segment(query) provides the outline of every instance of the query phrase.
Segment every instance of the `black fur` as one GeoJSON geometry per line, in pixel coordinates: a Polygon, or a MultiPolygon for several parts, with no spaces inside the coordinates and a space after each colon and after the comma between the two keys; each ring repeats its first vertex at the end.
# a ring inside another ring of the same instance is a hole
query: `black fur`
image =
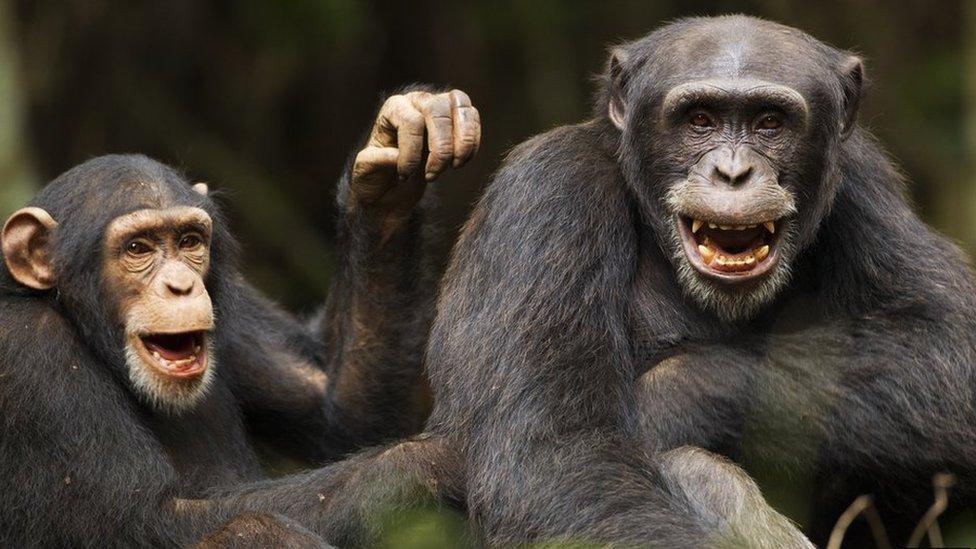
{"type": "MultiPolygon", "coordinates": [[[[380,246],[371,226],[357,216],[340,214],[341,268],[333,283],[328,305],[305,326],[265,299],[242,278],[236,264],[238,248],[216,203],[194,191],[180,174],[144,156],[105,156],[85,162],[48,184],[30,204],[47,210],[59,223],[53,243],[57,288],[43,293],[18,286],[5,266],[0,266],[0,503],[0,546],[185,546],[241,511],[280,512],[319,533],[329,532],[318,490],[303,490],[309,478],[330,479],[331,469],[274,480],[277,490],[260,482],[264,475],[252,441],[258,439],[277,451],[315,463],[336,459],[354,448],[413,432],[422,418],[415,399],[431,295],[422,260],[423,210],[419,207],[408,225],[380,246]],[[102,285],[102,244],[106,225],[117,216],[137,209],[197,205],[214,219],[211,268],[205,280],[215,308],[215,378],[206,397],[192,409],[177,416],[154,409],[134,393],[125,374],[122,327],[113,309],[112,289],[102,285]],[[329,378],[324,394],[307,378],[323,371],[329,378]]],[[[348,190],[348,170],[340,184],[340,212],[348,190]]]]}
{"type": "Polygon", "coordinates": [[[438,404],[431,426],[441,432],[456,433],[467,453],[469,504],[480,522],[503,539],[534,533],[610,528],[615,539],[654,539],[681,531],[667,519],[668,504],[653,496],[654,475],[637,476],[635,445],[654,453],[688,443],[785,469],[789,475],[814,474],[813,508],[818,512],[809,531],[822,542],[840,511],[859,493],[873,491],[897,540],[930,502],[930,477],[944,468],[960,476],[959,500],[970,503],[974,492],[976,429],[973,370],[976,335],[976,291],[968,264],[957,249],[918,220],[905,201],[901,176],[871,137],[861,128],[839,138],[844,110],[857,94],[837,69],[846,55],[793,29],[745,17],[680,20],[622,48],[629,54],[628,98],[636,107],[631,130],[622,134],[607,120],[608,91],[601,92],[594,121],[554,130],[515,149],[469,221],[446,280],[429,348],[429,366],[438,404]],[[688,78],[707,77],[710,52],[729,45],[746,49],[744,73],[774,76],[805,92],[814,123],[794,179],[786,181],[798,193],[797,248],[792,280],[754,317],[728,323],[690,301],[676,277],[663,200],[667,159],[653,156],[659,136],[654,109],[666,90],[688,78]]]}
{"type": "MultiPolygon", "coordinates": [[[[740,474],[698,477],[680,488],[670,480],[687,460],[659,453],[689,443],[786,472],[787,479],[812,474],[814,489],[796,495],[810,498],[816,515],[809,530],[821,543],[841,510],[859,493],[873,492],[897,541],[930,502],[930,476],[944,469],[959,475],[958,500],[973,503],[976,435],[973,368],[976,339],[976,290],[967,262],[955,247],[922,223],[905,202],[902,177],[869,134],[850,126],[860,95],[861,73],[844,71],[850,56],[791,28],[747,17],[684,19],[619,48],[624,66],[608,69],[592,121],[554,129],[519,146],[509,155],[463,231],[442,288],[426,359],[437,404],[427,430],[444,443],[461,468],[445,467],[462,492],[455,492],[488,542],[507,543],[566,538],[682,546],[718,543],[731,521],[716,493],[736,493],[750,482],[740,474]],[[725,47],[742,52],[740,73],[786,84],[803,93],[812,121],[799,158],[780,183],[795,193],[793,277],[748,315],[725,321],[694,299],[678,279],[664,196],[676,158],[665,155],[670,142],[654,110],[667,90],[688,80],[712,77],[712,63],[725,47]],[[622,133],[607,116],[614,70],[624,70],[631,125],[622,133]]],[[[738,539],[778,546],[799,542],[778,525],[738,539]]],[[[766,511],[759,497],[737,508],[766,511]]],[[[702,470],[722,470],[712,460],[702,470]]]]}

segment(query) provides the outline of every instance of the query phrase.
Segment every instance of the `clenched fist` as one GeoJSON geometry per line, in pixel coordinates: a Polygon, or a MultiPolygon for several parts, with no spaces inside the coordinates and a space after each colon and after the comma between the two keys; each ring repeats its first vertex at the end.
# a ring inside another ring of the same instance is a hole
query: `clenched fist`
{"type": "Polygon", "coordinates": [[[479,113],[466,94],[458,89],[445,93],[413,92],[389,97],[380,109],[366,147],[358,153],[352,171],[350,211],[361,209],[387,220],[403,218],[411,211],[423,195],[426,184],[436,179],[447,166],[460,167],[476,154],[480,144],[481,132],[479,113]]]}

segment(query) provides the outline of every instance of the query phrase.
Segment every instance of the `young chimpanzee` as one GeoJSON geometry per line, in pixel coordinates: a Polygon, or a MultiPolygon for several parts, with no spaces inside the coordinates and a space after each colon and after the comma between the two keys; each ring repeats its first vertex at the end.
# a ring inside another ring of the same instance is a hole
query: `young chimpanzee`
{"type": "Polygon", "coordinates": [[[277,513],[319,532],[321,527],[295,505],[321,503],[304,488],[307,477],[280,478],[278,492],[263,489],[261,468],[250,438],[254,436],[289,454],[319,462],[331,460],[363,445],[414,431],[422,421],[416,398],[433,289],[424,271],[424,189],[448,166],[460,167],[476,153],[480,142],[480,117],[464,92],[433,93],[417,90],[390,97],[380,110],[368,142],[339,182],[340,264],[324,311],[305,325],[260,296],[238,273],[236,243],[204,184],[191,185],[175,171],[143,156],[104,156],[75,167],[46,186],[26,207],[13,214],[3,227],[0,290],[0,546],[186,545],[243,511],[277,513]]]}

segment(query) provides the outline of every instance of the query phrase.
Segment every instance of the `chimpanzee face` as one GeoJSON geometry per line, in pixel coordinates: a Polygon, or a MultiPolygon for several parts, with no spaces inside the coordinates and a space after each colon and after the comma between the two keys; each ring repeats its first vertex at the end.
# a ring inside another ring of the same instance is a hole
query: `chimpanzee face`
{"type": "Polygon", "coordinates": [[[104,280],[107,288],[111,288],[116,312],[124,325],[125,351],[131,382],[154,401],[179,408],[193,403],[204,392],[211,378],[209,336],[214,326],[213,308],[204,281],[210,262],[209,248],[212,222],[206,211],[191,207],[175,207],[161,210],[139,210],[114,219],[106,229],[104,257],[104,280]]]}
{"type": "Polygon", "coordinates": [[[80,341],[115,372],[124,371],[134,391],[155,408],[176,413],[195,405],[205,394],[213,378],[214,308],[205,282],[211,270],[211,244],[214,232],[213,218],[201,205],[206,204],[206,185],[191,186],[160,165],[140,157],[106,157],[78,167],[47,187],[39,203],[52,208],[53,214],[38,206],[25,207],[12,215],[3,228],[2,243],[5,263],[12,277],[25,288],[48,295],[74,324],[80,341]],[[77,201],[81,207],[67,206],[77,201]]]}
{"type": "Polygon", "coordinates": [[[723,304],[719,309],[729,316],[737,316],[736,307],[750,309],[769,299],[787,281],[794,250],[791,226],[796,209],[795,185],[788,185],[791,175],[787,167],[800,164],[801,144],[810,120],[808,104],[796,90],[772,82],[743,79],[694,81],[675,87],[665,97],[660,113],[676,141],[663,153],[684,170],[669,183],[666,197],[667,213],[672,223],[669,234],[679,267],[679,278],[693,293],[723,304]]]}
{"type": "Polygon", "coordinates": [[[624,134],[624,162],[630,162],[630,180],[664,244],[670,247],[676,275],[687,294],[724,319],[748,317],[770,301],[787,284],[797,250],[810,243],[836,192],[836,147],[851,130],[860,91],[861,64],[859,59],[818,45],[800,32],[767,22],[740,24],[747,19],[733,18],[697,22],[675,42],[660,46],[667,55],[629,61],[626,49],[613,62],[609,118],[624,134]]]}

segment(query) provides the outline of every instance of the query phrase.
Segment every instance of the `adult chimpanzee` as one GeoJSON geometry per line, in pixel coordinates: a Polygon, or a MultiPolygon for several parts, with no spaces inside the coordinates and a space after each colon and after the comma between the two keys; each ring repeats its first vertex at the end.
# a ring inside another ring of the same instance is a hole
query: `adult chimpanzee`
{"type": "Polygon", "coordinates": [[[315,461],[330,460],[364,444],[411,432],[421,421],[413,407],[432,291],[423,269],[423,208],[418,205],[426,184],[450,165],[460,166],[476,152],[480,141],[479,115],[464,92],[434,93],[419,90],[390,97],[381,109],[366,147],[358,154],[339,184],[341,263],[324,311],[305,326],[262,297],[239,276],[236,245],[204,184],[190,186],[177,172],[143,156],[107,156],[93,159],[61,175],[7,221],[2,234],[3,264],[0,268],[0,530],[2,546],[185,545],[239,512],[252,511],[273,525],[275,511],[321,533],[323,526],[299,506],[322,506],[318,496],[303,489],[306,477],[279,478],[279,490],[251,481],[262,477],[251,434],[285,451],[315,461]]]}
{"type": "Polygon", "coordinates": [[[613,50],[593,120],[539,135],[514,150],[470,217],[444,281],[426,361],[437,400],[427,438],[417,442],[414,470],[429,468],[425,447],[437,448],[440,463],[458,474],[450,496],[463,503],[491,540],[512,542],[560,537],[677,544],[687,524],[673,513],[683,506],[669,477],[676,456],[648,457],[683,444],[695,444],[749,462],[761,457],[790,475],[815,474],[815,487],[795,497],[812,497],[819,515],[811,530],[822,541],[826,526],[857,493],[872,492],[899,536],[919,518],[934,473],[945,468],[961,476],[960,492],[969,502],[976,493],[976,409],[973,398],[976,339],[976,286],[959,251],[921,222],[906,205],[900,175],[869,135],[855,124],[863,80],[861,60],[788,27],[743,16],[684,19],[613,50]]]}

